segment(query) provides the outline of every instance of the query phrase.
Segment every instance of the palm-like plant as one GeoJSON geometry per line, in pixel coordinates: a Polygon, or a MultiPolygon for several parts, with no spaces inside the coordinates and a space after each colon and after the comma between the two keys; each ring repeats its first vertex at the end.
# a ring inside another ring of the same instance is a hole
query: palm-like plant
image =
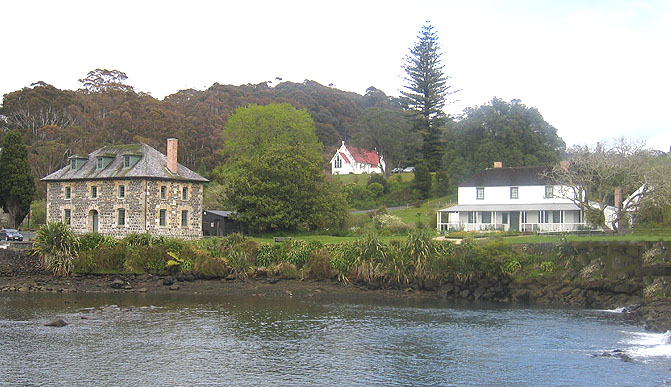
{"type": "Polygon", "coordinates": [[[43,265],[47,270],[52,271],[54,275],[63,276],[67,276],[72,272],[74,259],[77,255],[79,247],[79,239],[64,222],[51,222],[40,227],[37,232],[33,247],[33,254],[40,256],[43,265]]]}

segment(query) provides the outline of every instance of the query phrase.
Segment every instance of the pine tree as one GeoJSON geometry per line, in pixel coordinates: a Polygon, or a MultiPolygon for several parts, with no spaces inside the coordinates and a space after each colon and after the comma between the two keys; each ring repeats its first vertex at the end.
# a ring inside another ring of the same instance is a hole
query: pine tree
{"type": "Polygon", "coordinates": [[[13,227],[18,227],[30,210],[30,205],[35,192],[35,184],[31,173],[26,146],[23,142],[19,130],[15,130],[8,133],[4,138],[2,150],[0,154],[0,205],[5,212],[9,213],[10,219],[13,223],[13,227]]]}
{"type": "Polygon", "coordinates": [[[405,56],[403,68],[407,75],[404,79],[407,91],[401,91],[404,100],[408,107],[417,113],[416,129],[424,138],[423,153],[424,159],[429,163],[430,169],[434,170],[439,167],[442,153],[441,145],[442,133],[442,126],[447,118],[442,110],[445,105],[447,95],[455,93],[447,83],[449,77],[444,74],[438,37],[432,25],[428,24],[423,26],[418,37],[418,42],[410,50],[410,54],[405,56]]]}

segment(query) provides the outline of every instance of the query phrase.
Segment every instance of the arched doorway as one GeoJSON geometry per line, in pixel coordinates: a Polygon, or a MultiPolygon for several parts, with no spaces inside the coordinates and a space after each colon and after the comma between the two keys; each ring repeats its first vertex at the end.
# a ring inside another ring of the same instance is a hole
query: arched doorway
{"type": "Polygon", "coordinates": [[[98,233],[98,228],[99,218],[97,210],[91,210],[89,214],[89,219],[90,231],[98,233]]]}

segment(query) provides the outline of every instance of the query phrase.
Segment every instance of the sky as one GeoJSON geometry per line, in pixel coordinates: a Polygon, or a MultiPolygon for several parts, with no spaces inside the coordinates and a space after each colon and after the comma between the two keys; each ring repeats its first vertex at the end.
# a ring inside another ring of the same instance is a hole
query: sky
{"type": "Polygon", "coordinates": [[[599,141],[620,137],[647,141],[648,146],[668,152],[671,145],[671,122],[668,118],[671,84],[671,1],[566,0],[378,1],[196,1],[22,1],[2,2],[3,38],[0,65],[0,96],[41,80],[62,89],[78,89],[78,80],[95,68],[117,69],[128,74],[127,83],[160,99],[185,88],[205,89],[215,83],[236,85],[277,80],[300,82],[306,79],[361,94],[372,85],[391,96],[398,96],[404,87],[402,61],[416,41],[420,28],[429,20],[439,35],[444,71],[456,93],[448,97],[445,113],[459,116],[465,108],[483,105],[495,96],[505,100],[518,99],[528,107],[536,107],[568,145],[592,145],[599,141]]]}

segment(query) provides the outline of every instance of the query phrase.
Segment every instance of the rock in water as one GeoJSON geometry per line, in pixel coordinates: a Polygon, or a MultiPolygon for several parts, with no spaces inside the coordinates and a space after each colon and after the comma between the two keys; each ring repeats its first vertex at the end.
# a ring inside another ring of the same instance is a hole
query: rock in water
{"type": "Polygon", "coordinates": [[[111,288],[116,289],[121,289],[125,284],[122,280],[118,279],[115,279],[110,286],[111,288]]]}
{"type": "Polygon", "coordinates": [[[68,323],[62,319],[58,318],[56,319],[54,319],[45,324],[45,326],[54,327],[63,327],[67,325],[68,325],[68,323]]]}

